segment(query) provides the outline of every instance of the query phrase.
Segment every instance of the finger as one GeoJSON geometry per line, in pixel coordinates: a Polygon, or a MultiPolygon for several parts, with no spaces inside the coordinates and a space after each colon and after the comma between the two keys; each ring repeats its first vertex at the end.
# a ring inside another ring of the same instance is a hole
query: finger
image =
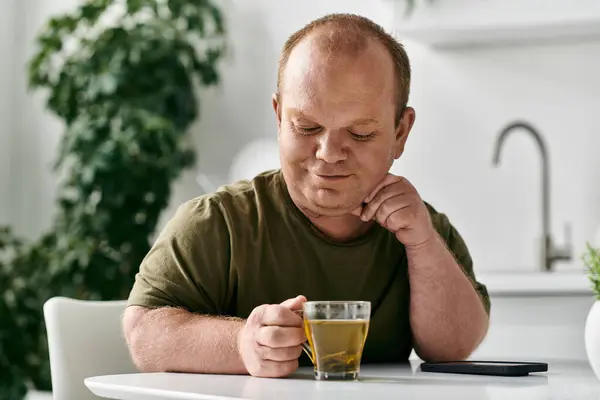
{"type": "Polygon", "coordinates": [[[360,217],[364,208],[363,205],[365,204],[363,203],[352,211],[351,212],[350,214],[356,216],[360,217]]]}
{"type": "Polygon", "coordinates": [[[399,229],[406,227],[408,219],[405,214],[410,211],[411,204],[404,201],[398,201],[397,197],[393,197],[382,204],[378,210],[375,217],[381,225],[395,233],[399,229]]]}
{"type": "Polygon", "coordinates": [[[278,348],[273,348],[265,346],[259,346],[258,351],[261,358],[265,360],[278,361],[288,361],[297,360],[300,356],[302,352],[302,346],[297,346],[278,348]]]}
{"type": "Polygon", "coordinates": [[[364,208],[361,217],[362,221],[368,221],[374,218],[379,209],[381,204],[394,197],[404,195],[404,187],[401,182],[395,182],[397,183],[388,186],[379,191],[373,198],[364,208]]]}
{"type": "Polygon", "coordinates": [[[285,306],[279,305],[271,305],[265,309],[261,316],[263,318],[258,322],[262,325],[270,326],[293,327],[297,327],[302,326],[303,322],[301,316],[297,314],[293,311],[285,306]]]}
{"type": "Polygon", "coordinates": [[[258,329],[255,338],[256,342],[260,345],[273,348],[278,348],[299,346],[307,340],[303,328],[299,327],[262,326],[258,329]]]}
{"type": "Polygon", "coordinates": [[[291,299],[288,299],[281,303],[280,305],[292,310],[302,309],[302,304],[306,302],[307,300],[305,296],[300,295],[296,297],[291,299]]]}
{"type": "Polygon", "coordinates": [[[399,181],[403,179],[404,178],[391,174],[388,173],[377,185],[371,192],[364,202],[369,203],[378,192],[384,187],[399,181]]]}
{"type": "Polygon", "coordinates": [[[280,361],[261,360],[258,371],[251,374],[258,377],[271,378],[276,378],[288,376],[292,373],[297,369],[299,364],[297,360],[278,362],[280,361]]]}
{"type": "Polygon", "coordinates": [[[248,323],[254,325],[261,325],[261,321],[263,320],[263,316],[269,305],[264,304],[255,308],[251,313],[248,318],[247,324],[248,323]]]}

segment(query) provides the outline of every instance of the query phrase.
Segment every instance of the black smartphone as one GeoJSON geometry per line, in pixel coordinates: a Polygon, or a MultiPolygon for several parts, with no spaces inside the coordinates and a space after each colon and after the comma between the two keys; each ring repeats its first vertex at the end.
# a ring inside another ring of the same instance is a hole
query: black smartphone
{"type": "Polygon", "coordinates": [[[484,375],[505,376],[525,376],[531,373],[548,371],[548,367],[547,363],[533,362],[492,361],[472,361],[458,361],[431,363],[425,362],[420,365],[421,371],[426,372],[484,375]]]}

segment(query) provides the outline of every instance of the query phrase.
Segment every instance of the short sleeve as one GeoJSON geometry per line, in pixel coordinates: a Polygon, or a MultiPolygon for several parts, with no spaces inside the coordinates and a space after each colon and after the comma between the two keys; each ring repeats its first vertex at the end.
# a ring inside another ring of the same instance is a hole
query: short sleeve
{"type": "Polygon", "coordinates": [[[485,285],[477,281],[474,270],[473,261],[467,246],[457,229],[453,226],[445,214],[439,213],[428,204],[427,204],[432,220],[433,224],[438,232],[445,242],[446,245],[465,274],[469,279],[478,293],[481,300],[488,315],[490,314],[491,303],[487,289],[485,285]]]}
{"type": "Polygon", "coordinates": [[[180,206],[173,217],[161,231],[156,241],[142,262],[128,300],[128,305],[137,305],[147,307],[161,307],[165,306],[180,307],[193,312],[216,315],[224,313],[230,294],[228,290],[230,277],[230,237],[228,227],[218,199],[211,197],[199,197],[180,206]]]}

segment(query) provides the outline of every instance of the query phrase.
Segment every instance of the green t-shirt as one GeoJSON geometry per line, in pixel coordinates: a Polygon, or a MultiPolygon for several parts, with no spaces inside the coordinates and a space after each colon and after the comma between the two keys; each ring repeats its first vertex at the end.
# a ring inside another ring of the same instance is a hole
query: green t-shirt
{"type": "MultiPolygon", "coordinates": [[[[309,300],[359,300],[372,302],[370,327],[363,355],[363,362],[395,362],[406,361],[412,349],[412,338],[409,320],[409,302],[410,292],[406,254],[403,246],[392,233],[376,223],[365,235],[350,242],[341,243],[332,241],[314,227],[291,200],[281,170],[264,172],[253,179],[226,186],[212,194],[199,197],[183,204],[162,231],[142,263],[129,299],[129,304],[151,307],[168,306],[181,307],[195,313],[232,316],[246,318],[255,307],[264,304],[276,304],[298,295],[304,295],[309,300]]],[[[475,280],[471,258],[463,240],[446,217],[427,204],[435,227],[477,290],[488,313],[490,305],[486,287],[475,280]]],[[[303,353],[301,364],[309,364],[303,353]]]]}

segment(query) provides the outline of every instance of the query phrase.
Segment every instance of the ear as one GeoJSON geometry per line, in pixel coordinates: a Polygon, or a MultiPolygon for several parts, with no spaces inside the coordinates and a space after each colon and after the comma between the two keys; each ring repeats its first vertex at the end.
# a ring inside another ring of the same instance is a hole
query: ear
{"type": "Polygon", "coordinates": [[[278,132],[280,131],[281,123],[281,110],[280,97],[278,93],[274,93],[272,97],[272,104],[275,114],[278,128],[278,132]]]}
{"type": "Polygon", "coordinates": [[[409,134],[414,124],[416,117],[415,110],[411,107],[406,107],[401,118],[397,128],[396,129],[396,134],[394,148],[394,158],[397,159],[403,154],[406,142],[409,134]]]}

